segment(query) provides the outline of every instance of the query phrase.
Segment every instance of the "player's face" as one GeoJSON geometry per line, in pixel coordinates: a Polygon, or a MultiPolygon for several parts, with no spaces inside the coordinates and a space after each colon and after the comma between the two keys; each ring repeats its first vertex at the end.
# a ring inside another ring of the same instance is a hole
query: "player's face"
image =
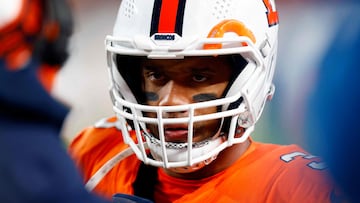
{"type": "MultiPolygon", "coordinates": [[[[224,91],[228,84],[231,73],[231,68],[228,61],[225,57],[214,57],[193,57],[182,59],[154,60],[145,60],[142,64],[143,88],[146,94],[146,100],[148,105],[157,106],[168,106],[181,105],[212,100],[222,97],[224,91]]],[[[220,119],[197,122],[194,125],[194,130],[193,142],[199,142],[214,135],[218,131],[220,124],[220,119]]],[[[185,122],[184,124],[178,124],[166,125],[164,128],[165,138],[167,142],[187,142],[188,126],[185,122]]],[[[188,116],[189,112],[185,111],[164,113],[163,117],[172,118],[183,117],[188,116]]],[[[217,112],[217,107],[212,107],[195,110],[195,115],[200,115],[217,112]]],[[[148,128],[155,136],[158,136],[158,130],[156,125],[149,125],[148,128]]],[[[156,113],[149,113],[148,116],[152,117],[156,117],[156,113]]]]}

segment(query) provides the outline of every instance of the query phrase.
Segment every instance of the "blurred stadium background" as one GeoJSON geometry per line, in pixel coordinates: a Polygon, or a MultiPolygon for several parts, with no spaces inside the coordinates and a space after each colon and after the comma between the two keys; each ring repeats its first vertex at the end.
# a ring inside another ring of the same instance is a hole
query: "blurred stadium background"
{"type": "MultiPolygon", "coordinates": [[[[324,52],[331,41],[337,27],[336,19],[345,12],[346,8],[340,8],[326,1],[292,0],[276,0],[278,12],[279,10],[280,24],[278,62],[274,80],[276,87],[275,95],[272,101],[267,104],[263,115],[253,135],[254,139],[269,142],[286,144],[295,143],[307,148],[307,145],[303,138],[304,130],[302,124],[304,120],[304,103],[314,83],[314,72],[324,52]]],[[[72,106],[72,110],[68,116],[62,132],[67,143],[81,130],[85,127],[91,125],[100,118],[113,115],[112,107],[108,91],[108,79],[106,61],[106,55],[104,47],[104,39],[106,35],[111,33],[120,0],[108,0],[104,1],[88,0],[73,0],[73,6],[75,21],[75,33],[72,38],[71,51],[71,56],[65,67],[60,73],[55,90],[56,94],[72,106]]]]}

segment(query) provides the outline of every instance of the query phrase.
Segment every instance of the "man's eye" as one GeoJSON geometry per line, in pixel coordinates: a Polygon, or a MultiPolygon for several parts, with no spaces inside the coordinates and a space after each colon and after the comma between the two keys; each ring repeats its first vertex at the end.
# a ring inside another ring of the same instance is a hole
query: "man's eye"
{"type": "Polygon", "coordinates": [[[149,79],[152,80],[160,80],[164,78],[164,77],[161,73],[153,71],[151,72],[150,72],[147,74],[149,79]]]}
{"type": "Polygon", "coordinates": [[[203,82],[207,80],[207,77],[203,75],[197,74],[195,75],[193,75],[193,81],[198,82],[203,82]]]}

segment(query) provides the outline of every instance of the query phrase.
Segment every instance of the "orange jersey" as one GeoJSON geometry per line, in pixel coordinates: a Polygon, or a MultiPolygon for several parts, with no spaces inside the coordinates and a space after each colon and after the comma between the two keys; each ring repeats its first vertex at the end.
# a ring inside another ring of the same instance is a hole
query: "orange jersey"
{"type": "MultiPolygon", "coordinates": [[[[314,202],[318,203],[331,202],[331,198],[336,198],[333,185],[329,178],[325,166],[318,158],[311,155],[296,145],[283,146],[272,144],[266,144],[253,141],[248,149],[232,166],[214,176],[199,180],[184,180],[171,177],[161,170],[157,169],[158,182],[154,190],[154,197],[156,202],[208,202],[260,202],[278,203],[283,202],[314,202]]],[[[70,153],[83,174],[86,183],[98,169],[114,156],[128,147],[123,141],[120,130],[116,126],[116,119],[110,119],[95,127],[91,127],[84,130],[70,145],[70,153]]],[[[106,197],[110,198],[117,193],[134,194],[133,184],[136,178],[141,162],[132,154],[118,163],[106,174],[94,189],[98,193],[106,197]]]]}

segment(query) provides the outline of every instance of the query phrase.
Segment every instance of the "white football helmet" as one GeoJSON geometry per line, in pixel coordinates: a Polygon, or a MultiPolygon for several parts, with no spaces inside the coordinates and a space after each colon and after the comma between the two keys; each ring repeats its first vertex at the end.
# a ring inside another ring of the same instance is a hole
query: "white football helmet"
{"type": "Polygon", "coordinates": [[[107,36],[105,41],[111,82],[111,93],[114,109],[121,124],[122,134],[125,142],[130,145],[136,156],[146,164],[174,169],[180,172],[190,172],[198,169],[214,160],[219,152],[234,144],[244,142],[253,130],[263,110],[265,102],[272,97],[274,90],[272,80],[275,67],[277,51],[278,17],[274,0],[143,0],[122,0],[114,28],[112,36],[107,36]],[[244,68],[229,86],[225,96],[219,99],[208,101],[175,106],[147,106],[142,99],[141,80],[133,75],[139,73],[136,67],[136,60],[144,56],[150,59],[177,59],[192,56],[238,55],[242,56],[247,62],[244,68]],[[200,143],[192,143],[193,123],[210,119],[222,119],[222,127],[215,133],[213,137],[200,143]],[[163,125],[176,123],[187,123],[188,129],[188,141],[184,143],[173,143],[165,142],[163,125]],[[198,108],[215,107],[221,106],[219,112],[206,115],[193,115],[198,108]],[[171,118],[163,117],[163,112],[178,112],[187,111],[189,116],[178,118],[171,118]],[[155,137],[147,129],[147,124],[157,124],[159,136],[155,137]],[[128,129],[134,129],[136,133],[136,140],[132,139],[128,129]],[[244,129],[243,135],[239,137],[235,136],[238,128],[244,129]],[[157,118],[145,116],[147,112],[156,112],[157,118]]]}

